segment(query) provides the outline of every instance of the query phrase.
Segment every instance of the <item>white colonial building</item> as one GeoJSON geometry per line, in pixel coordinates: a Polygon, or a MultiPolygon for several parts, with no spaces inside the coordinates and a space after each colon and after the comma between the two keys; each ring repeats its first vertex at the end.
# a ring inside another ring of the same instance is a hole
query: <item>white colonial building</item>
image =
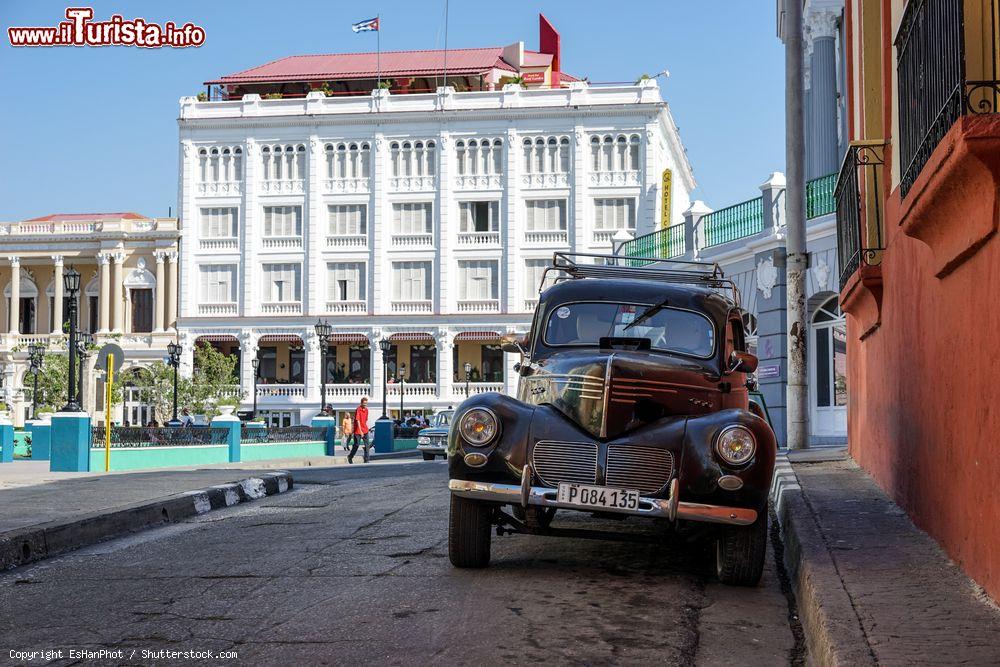
{"type": "MultiPolygon", "coordinates": [[[[29,346],[40,343],[50,353],[67,353],[70,296],[64,292],[63,274],[71,266],[81,274],[80,290],[76,297],[78,330],[93,333],[97,345],[112,342],[122,347],[126,357],[121,380],[127,383],[130,371],[164,357],[167,344],[174,339],[178,283],[178,241],[181,233],[176,218],[151,218],[131,212],[118,213],[56,214],[19,222],[0,223],[0,283],[4,295],[0,308],[0,371],[3,380],[0,398],[9,407],[17,426],[31,416],[32,402],[28,355],[29,346]]],[[[85,359],[83,407],[103,422],[103,381],[93,370],[94,354],[85,359]]],[[[142,424],[155,417],[126,389],[124,406],[116,409],[113,419],[142,424]]]]}
{"type": "MultiPolygon", "coordinates": [[[[184,97],[180,103],[180,212],[184,224],[178,328],[189,365],[196,342],[208,342],[239,357],[245,410],[253,403],[254,359],[258,359],[258,409],[276,424],[305,422],[320,406],[321,373],[326,373],[326,403],[340,410],[354,407],[362,396],[370,396],[377,415],[382,401],[383,363],[377,342],[386,337],[393,343],[387,363],[392,380],[404,376],[405,412],[455,405],[470,391],[512,390],[517,381],[498,345],[499,334],[526,330],[536,301],[540,275],[556,250],[610,253],[615,235],[637,235],[680,222],[695,183],[679,135],[655,80],[599,88],[563,75],[561,86],[533,88],[508,83],[499,89],[457,92],[452,84],[427,93],[375,90],[368,94],[339,96],[317,90],[300,97],[265,99],[255,92],[211,102],[184,97]],[[314,326],[319,319],[329,321],[334,332],[324,368],[314,326]]],[[[495,55],[538,64],[537,54],[508,47],[495,55]]],[[[389,409],[398,410],[401,385],[394,381],[388,388],[389,409]]],[[[301,72],[289,76],[300,81],[311,77],[301,72]]],[[[449,52],[454,68],[462,59],[449,52]]]]}

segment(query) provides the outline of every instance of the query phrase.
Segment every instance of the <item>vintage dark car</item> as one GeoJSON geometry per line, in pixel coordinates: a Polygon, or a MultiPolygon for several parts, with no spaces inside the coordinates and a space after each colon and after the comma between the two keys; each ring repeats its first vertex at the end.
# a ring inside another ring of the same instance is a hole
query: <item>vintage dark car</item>
{"type": "Polygon", "coordinates": [[[437,455],[447,459],[447,439],[454,410],[446,410],[433,415],[430,426],[420,430],[417,439],[417,449],[422,453],[424,461],[434,460],[437,455]]]}
{"type": "Polygon", "coordinates": [[[757,358],[746,352],[739,292],[715,264],[659,262],[647,265],[620,257],[557,253],[547,273],[556,283],[542,292],[527,337],[505,336],[503,349],[520,354],[518,398],[492,393],[470,397],[456,409],[448,440],[451,501],[449,533],[450,560],[457,567],[485,567],[490,561],[491,532],[636,540],[638,534],[625,523],[600,519],[652,519],[648,531],[638,533],[653,542],[713,540],[717,574],[724,583],[755,586],[762,573],[767,538],[768,498],[776,455],[775,437],[759,406],[748,401],[749,374],[756,370],[757,358]],[[604,529],[558,527],[552,520],[559,509],[589,513],[604,529]]]}

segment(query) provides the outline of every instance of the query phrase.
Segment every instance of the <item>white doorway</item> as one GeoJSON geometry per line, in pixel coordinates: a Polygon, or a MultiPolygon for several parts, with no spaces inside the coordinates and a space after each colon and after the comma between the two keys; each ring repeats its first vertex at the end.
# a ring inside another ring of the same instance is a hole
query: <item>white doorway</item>
{"type": "Polygon", "coordinates": [[[813,315],[810,330],[810,371],[811,435],[821,437],[847,437],[847,406],[848,398],[846,353],[847,349],[846,322],[840,309],[837,296],[833,296],[817,308],[813,315]]]}

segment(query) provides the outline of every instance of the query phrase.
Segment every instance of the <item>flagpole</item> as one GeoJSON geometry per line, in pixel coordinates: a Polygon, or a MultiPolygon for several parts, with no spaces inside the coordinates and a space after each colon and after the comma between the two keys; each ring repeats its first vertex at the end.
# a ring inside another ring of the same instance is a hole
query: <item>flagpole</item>
{"type": "Polygon", "coordinates": [[[377,15],[376,20],[377,44],[377,88],[381,89],[380,82],[381,84],[380,73],[380,36],[381,32],[380,15],[377,15]]]}
{"type": "Polygon", "coordinates": [[[444,72],[444,79],[443,86],[447,88],[447,70],[448,48],[448,25],[449,5],[448,0],[445,0],[445,25],[444,48],[444,64],[443,68],[444,72]]]}

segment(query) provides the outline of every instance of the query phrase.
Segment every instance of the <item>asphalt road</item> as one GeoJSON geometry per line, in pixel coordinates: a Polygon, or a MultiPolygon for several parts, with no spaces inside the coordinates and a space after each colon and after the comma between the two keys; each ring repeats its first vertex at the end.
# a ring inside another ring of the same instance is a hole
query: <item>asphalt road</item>
{"type": "Polygon", "coordinates": [[[166,664],[175,660],[144,658],[143,650],[235,652],[239,662],[258,664],[517,664],[536,662],[596,664],[777,665],[802,661],[801,648],[789,623],[789,607],[772,558],[759,588],[731,588],[716,582],[702,550],[607,542],[518,536],[494,537],[492,566],[479,571],[453,569],[448,560],[446,466],[441,462],[295,471],[295,491],[114,541],[0,575],[0,665],[11,662],[9,650],[63,650],[66,665],[70,649],[124,649],[107,664],[166,664]]]}

